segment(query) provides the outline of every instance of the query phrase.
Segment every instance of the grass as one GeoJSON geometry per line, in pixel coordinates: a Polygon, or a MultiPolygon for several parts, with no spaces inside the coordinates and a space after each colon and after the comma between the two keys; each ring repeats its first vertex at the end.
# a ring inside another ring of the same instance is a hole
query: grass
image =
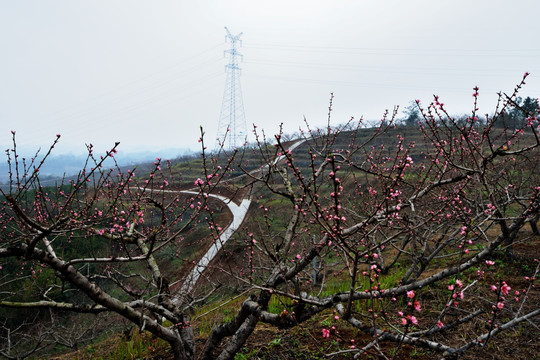
{"type": "Polygon", "coordinates": [[[144,359],[151,359],[167,355],[169,351],[169,344],[160,339],[154,338],[146,331],[140,332],[134,328],[131,331],[123,332],[88,345],[74,352],[66,354],[47,358],[53,360],[66,360],[70,359],[85,360],[121,360],[144,359]]]}
{"type": "Polygon", "coordinates": [[[168,345],[162,340],[149,337],[147,333],[142,333],[135,332],[125,341],[121,341],[118,347],[111,354],[111,358],[121,360],[134,359],[138,359],[152,356],[152,353],[159,347],[168,345]]]}
{"type": "MultiPolygon", "coordinates": [[[[359,344],[367,344],[372,340],[370,336],[364,334],[339,319],[339,336],[334,333],[331,339],[321,339],[321,327],[330,327],[338,324],[331,309],[318,314],[306,322],[286,331],[277,329],[264,324],[260,324],[241,352],[236,355],[235,359],[317,359],[328,353],[346,349],[350,346],[352,338],[359,344]]],[[[90,345],[81,351],[89,357],[67,357],[79,359],[120,359],[155,358],[160,356],[171,358],[167,353],[168,346],[165,342],[153,339],[148,333],[132,331],[128,334],[116,336],[112,339],[90,345]]],[[[229,321],[233,318],[246,296],[240,297],[222,306],[217,306],[225,300],[225,296],[215,298],[204,306],[196,310],[192,317],[196,333],[201,343],[208,336],[215,325],[229,321]]],[[[367,310],[378,311],[384,309],[391,313],[389,320],[393,320],[396,312],[407,300],[402,297],[396,302],[373,300],[354,302],[353,311],[365,314],[367,310]]],[[[351,283],[346,274],[329,277],[321,291],[321,296],[330,296],[336,293],[349,292],[351,283]]],[[[494,278],[509,275],[511,269],[515,273],[530,275],[531,267],[524,263],[516,265],[502,258],[496,260],[494,278]]],[[[396,287],[408,267],[404,265],[395,268],[389,274],[381,275],[378,280],[383,288],[396,287]]],[[[274,295],[270,302],[268,311],[278,314],[287,308],[289,313],[294,304],[290,298],[274,295]]],[[[421,349],[403,347],[397,359],[413,358],[418,359],[429,359],[432,354],[421,349]]],[[[418,292],[423,296],[428,292],[436,292],[431,301],[436,306],[441,305],[440,297],[445,297],[445,281],[418,292]]],[[[361,270],[355,287],[363,290],[369,289],[371,285],[368,277],[361,275],[361,270]]],[[[287,205],[282,200],[270,198],[265,205],[280,208],[287,205]]],[[[430,305],[426,296],[426,303],[422,300],[425,311],[419,317],[425,317],[421,321],[432,322],[427,311],[430,305]]],[[[282,227],[286,220],[277,216],[271,224],[276,227],[282,227]]],[[[531,329],[524,324],[516,329],[521,335],[531,329]]],[[[391,355],[394,344],[389,344],[383,351],[391,355]]],[[[464,275],[473,276],[477,269],[472,269],[464,275]]],[[[437,267],[445,267],[445,260],[441,260],[437,267]]],[[[351,354],[344,354],[341,358],[352,358],[351,354]]],[[[198,235],[194,230],[190,236],[198,235]]],[[[370,319],[364,319],[368,324],[370,319]]],[[[408,180],[414,181],[414,177],[408,180]]],[[[202,345],[198,344],[199,350],[202,345]]]]}
{"type": "MultiPolygon", "coordinates": [[[[267,360],[280,359],[324,359],[324,354],[347,350],[352,344],[365,345],[373,339],[341,319],[335,320],[333,309],[328,309],[292,329],[282,330],[259,322],[253,334],[243,348],[236,356],[236,360],[261,359],[267,360]],[[321,328],[331,328],[333,325],[339,330],[339,334],[333,333],[330,339],[322,339],[321,328]]],[[[161,340],[152,338],[150,334],[134,329],[128,333],[118,334],[110,338],[96,342],[75,353],[54,359],[66,360],[71,359],[171,359],[168,349],[168,344],[161,340]]],[[[516,354],[516,341],[528,343],[530,348],[519,348],[519,355],[530,354],[539,349],[539,344],[534,339],[538,334],[529,324],[523,323],[498,337],[485,348],[476,348],[466,355],[468,359],[481,359],[493,353],[493,349],[502,348],[514,349],[511,351],[497,352],[497,359],[509,359],[516,354]]],[[[241,296],[218,308],[227,295],[216,295],[204,306],[200,308],[192,315],[192,319],[199,317],[194,323],[198,350],[202,347],[214,325],[231,320],[246,296],[241,296]]],[[[531,276],[531,264],[526,261],[511,261],[502,257],[497,259],[502,266],[493,266],[490,277],[495,278],[503,276],[514,286],[526,276],[531,276]]],[[[436,306],[441,304],[441,297],[445,297],[447,283],[443,282],[418,292],[424,309],[418,316],[420,322],[429,323],[434,321],[431,314],[436,312],[436,306]],[[431,306],[435,306],[434,311],[430,311],[431,306]]],[[[388,312],[390,321],[406,299],[399,299],[396,303],[388,300],[358,301],[353,304],[353,311],[365,314],[367,309],[372,309],[376,313],[383,309],[388,312]]],[[[402,346],[395,359],[430,359],[437,355],[421,348],[402,346]]],[[[350,285],[346,275],[342,274],[331,278],[325,285],[324,294],[347,291],[350,285]]],[[[483,329],[486,325],[481,318],[475,323],[461,327],[459,333],[449,334],[457,338],[445,338],[444,343],[459,341],[458,337],[465,333],[474,333],[483,329]]],[[[293,305],[289,298],[274,295],[271,300],[268,311],[279,313],[285,309],[291,309],[293,305]]],[[[407,267],[400,265],[395,271],[381,277],[380,282],[386,287],[397,285],[407,267]]],[[[473,292],[468,292],[464,301],[474,301],[475,297],[490,297],[490,290],[479,288],[473,292]]],[[[391,343],[382,343],[382,351],[390,355],[396,349],[396,345],[391,343]]],[[[369,286],[369,280],[364,276],[360,276],[358,285],[369,286]]],[[[528,251],[538,245],[538,241],[531,241],[522,251],[528,251]]],[[[342,353],[335,359],[352,359],[354,354],[342,353]]],[[[363,358],[377,358],[373,353],[363,358]]],[[[369,323],[371,319],[365,318],[364,322],[369,323]]]]}

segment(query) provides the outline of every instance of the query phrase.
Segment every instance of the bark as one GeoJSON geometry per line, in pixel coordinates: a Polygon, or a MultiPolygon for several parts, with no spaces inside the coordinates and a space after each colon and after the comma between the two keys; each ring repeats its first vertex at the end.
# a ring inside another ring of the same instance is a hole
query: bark
{"type": "Polygon", "coordinates": [[[257,316],[252,313],[244,322],[236,332],[232,338],[229,342],[227,346],[217,358],[217,360],[229,360],[234,358],[236,354],[241,348],[245,343],[247,339],[252,333],[255,327],[258,322],[257,316]]]}
{"type": "MultiPolygon", "coordinates": [[[[494,250],[509,239],[513,240],[519,231],[525,224],[526,216],[520,216],[509,226],[507,232],[502,233],[484,248],[481,252],[457,266],[447,268],[439,272],[424,279],[403,286],[399,286],[382,291],[356,292],[353,295],[353,300],[369,299],[374,298],[386,298],[404,294],[408,291],[419,289],[448,277],[462,272],[479,263],[493,253],[494,250]]],[[[350,296],[348,294],[340,294],[333,297],[334,303],[346,302],[350,296]]],[[[540,208],[540,199],[537,199],[526,212],[538,212],[540,208]]]]}
{"type": "Polygon", "coordinates": [[[29,251],[29,246],[25,244],[20,244],[19,246],[0,250],[0,257],[9,256],[27,256],[49,266],[60,273],[69,282],[78,288],[96,303],[120,315],[168,342],[172,348],[176,360],[188,359],[180,333],[174,329],[161,326],[157,321],[142,313],[125,303],[111,296],[102,290],[102,289],[79,272],[76,268],[40,249],[34,248],[29,251]]]}
{"type": "Polygon", "coordinates": [[[535,235],[540,235],[540,232],[537,223],[538,219],[534,219],[529,222],[532,232],[535,235]]]}
{"type": "Polygon", "coordinates": [[[218,326],[213,329],[207,342],[201,357],[204,360],[209,360],[214,359],[213,352],[215,349],[221,342],[223,338],[231,336],[239,329],[250,314],[251,311],[248,305],[249,300],[254,300],[252,299],[247,299],[243,304],[239,312],[231,322],[224,324],[218,326]]]}

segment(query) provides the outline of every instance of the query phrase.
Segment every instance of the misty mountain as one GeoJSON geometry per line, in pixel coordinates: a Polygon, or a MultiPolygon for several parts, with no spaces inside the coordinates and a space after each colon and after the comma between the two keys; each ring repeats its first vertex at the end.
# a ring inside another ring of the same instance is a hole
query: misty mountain
{"type": "MultiPolygon", "coordinates": [[[[40,169],[41,178],[45,180],[54,180],[64,176],[71,177],[69,176],[77,175],[84,166],[87,156],[83,154],[60,154],[58,155],[51,155],[40,169]]],[[[165,159],[172,159],[192,153],[191,149],[171,148],[158,151],[124,152],[120,150],[115,154],[115,158],[119,165],[123,167],[135,166],[142,163],[154,161],[158,157],[165,159]]],[[[9,180],[9,168],[6,156],[0,163],[0,183],[7,183],[9,180]]],[[[106,159],[104,166],[109,167],[114,166],[114,159],[106,159]]],[[[20,159],[25,158],[28,165],[31,156],[26,157],[20,154],[20,159]]],[[[34,163],[37,167],[42,157],[42,156],[34,163]]],[[[22,173],[22,160],[19,165],[22,173]]],[[[12,164],[12,171],[15,172],[14,164],[12,164]]]]}

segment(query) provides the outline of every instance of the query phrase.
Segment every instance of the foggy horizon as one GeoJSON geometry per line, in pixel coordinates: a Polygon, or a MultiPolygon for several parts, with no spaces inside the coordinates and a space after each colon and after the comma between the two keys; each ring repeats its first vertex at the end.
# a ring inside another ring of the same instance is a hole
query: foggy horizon
{"type": "Polygon", "coordinates": [[[437,93],[451,114],[465,114],[472,110],[474,85],[480,88],[479,108],[481,114],[494,112],[498,91],[510,93],[526,71],[532,73],[520,96],[538,97],[540,93],[540,48],[533,40],[538,3],[531,0],[510,3],[501,1],[407,2],[366,3],[342,1],[332,3],[307,1],[260,3],[238,0],[229,2],[203,1],[197,3],[125,1],[98,1],[90,3],[59,1],[2,2],[0,16],[0,42],[7,53],[0,61],[2,83],[0,95],[0,147],[11,148],[11,130],[17,131],[18,146],[28,152],[49,146],[59,133],[63,136],[54,154],[85,153],[85,144],[94,143],[97,152],[108,150],[119,140],[123,152],[157,151],[169,148],[199,151],[200,125],[206,132],[205,141],[210,148],[214,146],[225,83],[226,49],[224,25],[234,34],[243,33],[240,51],[243,55],[241,80],[248,131],[254,123],[269,136],[276,134],[282,122],[286,133],[293,133],[304,127],[304,116],[314,128],[326,124],[330,94],[334,94],[332,121],[336,124],[347,122],[351,117],[375,121],[398,104],[402,110],[415,98],[427,105],[437,93]]]}

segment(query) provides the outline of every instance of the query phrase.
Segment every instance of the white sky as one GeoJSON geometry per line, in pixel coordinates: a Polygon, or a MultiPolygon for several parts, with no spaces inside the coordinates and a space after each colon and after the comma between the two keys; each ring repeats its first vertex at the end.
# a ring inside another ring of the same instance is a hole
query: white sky
{"type": "Polygon", "coordinates": [[[57,152],[83,152],[85,143],[92,143],[103,150],[119,140],[124,151],[135,151],[166,148],[198,148],[199,125],[205,126],[208,144],[214,145],[225,83],[225,25],[235,34],[243,32],[242,88],[248,127],[253,123],[273,135],[282,121],[287,132],[292,132],[303,126],[304,115],[314,127],[325,124],[330,93],[335,95],[333,121],[337,124],[354,118],[379,119],[385,110],[397,105],[405,108],[413,98],[428,103],[436,93],[453,113],[468,113],[472,106],[472,86],[480,86],[480,107],[483,113],[493,112],[497,91],[511,92],[526,70],[532,73],[521,95],[540,97],[540,54],[538,20],[540,0],[429,0],[331,1],[277,0],[267,1],[245,0],[210,1],[164,0],[0,0],[0,148],[10,148],[10,130],[16,130],[20,147],[47,146],[59,132],[63,138],[57,152]]]}

